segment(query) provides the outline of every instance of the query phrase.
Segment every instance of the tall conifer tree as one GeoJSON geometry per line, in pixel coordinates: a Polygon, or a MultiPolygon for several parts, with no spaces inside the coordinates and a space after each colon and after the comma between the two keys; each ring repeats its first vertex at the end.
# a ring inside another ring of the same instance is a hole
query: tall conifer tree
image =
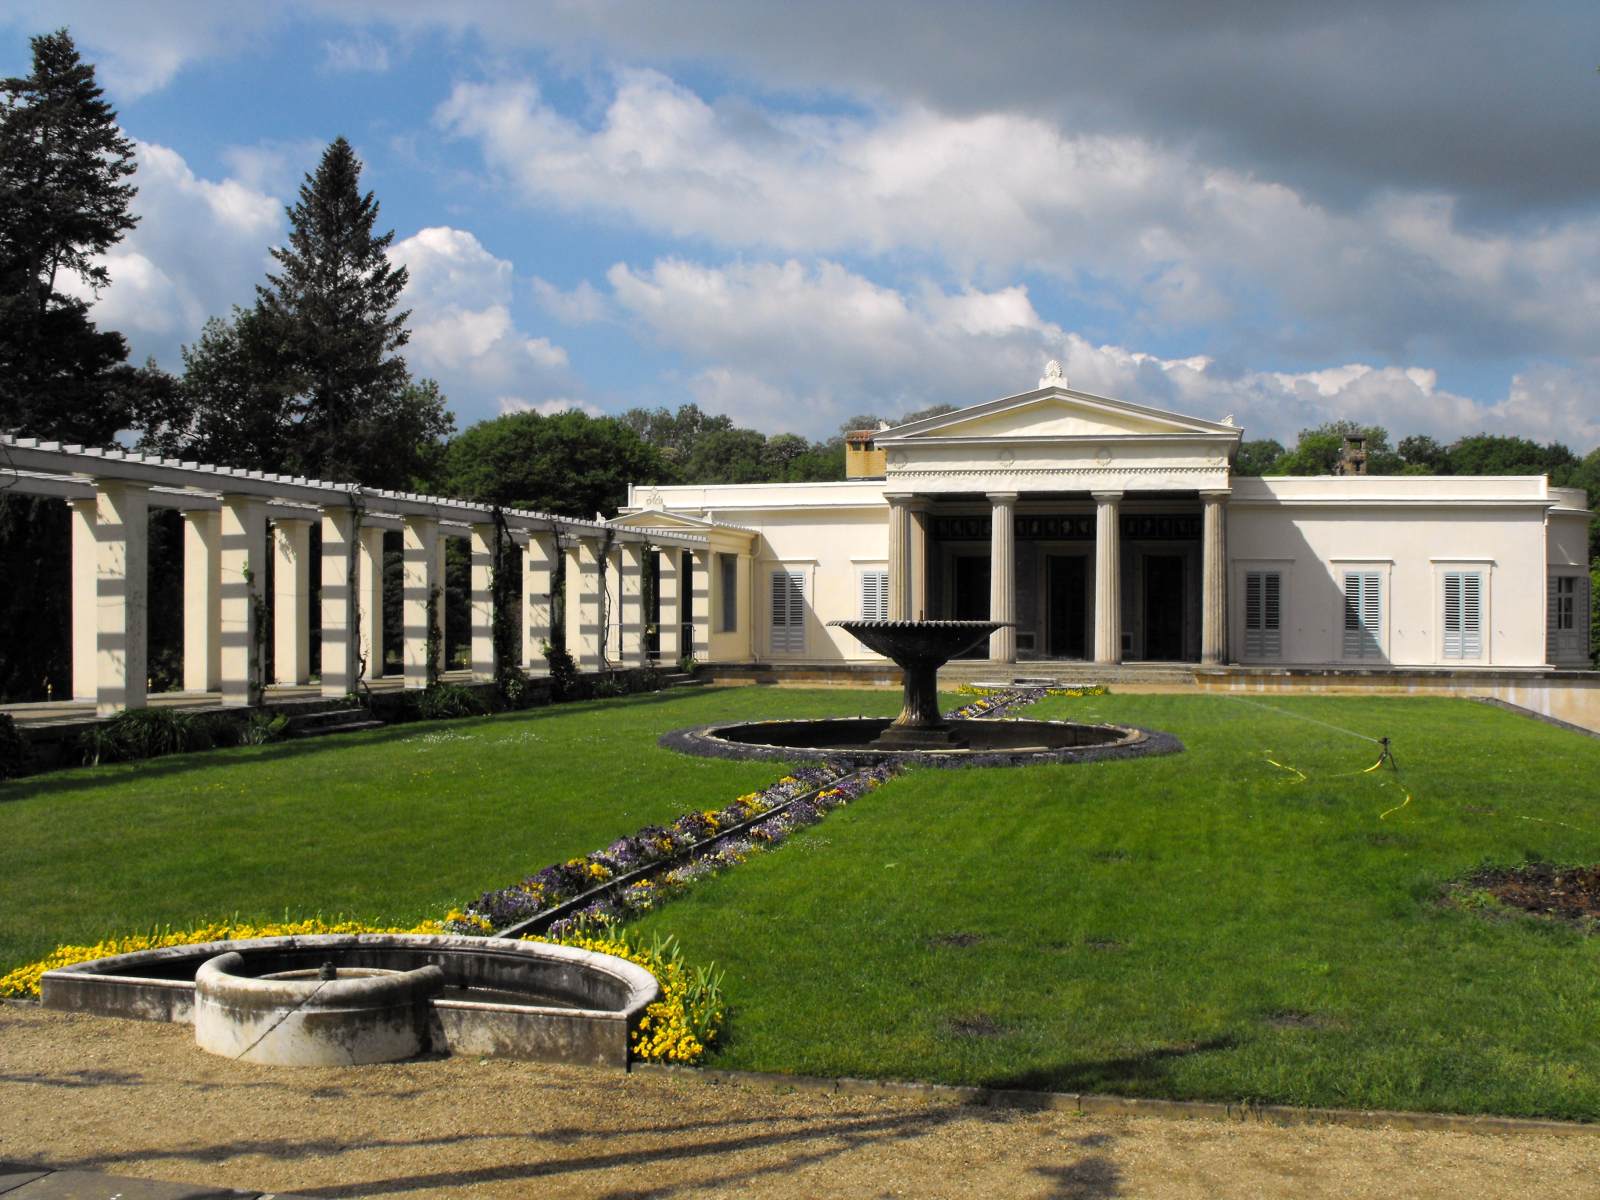
{"type": "Polygon", "coordinates": [[[81,61],[67,30],[32,37],[32,71],[28,76],[0,79],[0,428],[15,428],[34,435],[103,443],[128,423],[135,372],[122,369],[128,347],[119,333],[96,330],[86,300],[61,291],[72,276],[97,295],[111,280],[100,257],[137,223],[129,208],[136,189],[128,180],[135,168],[132,143],[122,134],[89,65],[81,61]]]}

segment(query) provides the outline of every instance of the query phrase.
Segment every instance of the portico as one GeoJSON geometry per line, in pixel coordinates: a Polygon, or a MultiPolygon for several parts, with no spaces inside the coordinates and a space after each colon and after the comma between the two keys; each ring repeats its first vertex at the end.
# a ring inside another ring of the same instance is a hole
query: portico
{"type": "Polygon", "coordinates": [[[1127,658],[1218,663],[1226,659],[1225,516],[1230,465],[1242,433],[1229,422],[1213,423],[1070,391],[1056,370],[1032,392],[898,427],[873,440],[884,455],[884,496],[889,508],[888,615],[894,619],[984,617],[1009,624],[990,639],[989,657],[1004,664],[1026,657],[1077,658],[1113,665],[1127,658]]]}

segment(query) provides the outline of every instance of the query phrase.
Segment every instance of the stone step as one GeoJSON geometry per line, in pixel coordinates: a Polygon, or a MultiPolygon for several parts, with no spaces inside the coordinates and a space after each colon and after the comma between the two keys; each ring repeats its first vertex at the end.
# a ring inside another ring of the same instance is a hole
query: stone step
{"type": "Polygon", "coordinates": [[[363,707],[345,706],[313,712],[293,714],[289,717],[286,731],[289,736],[308,736],[332,729],[342,729],[354,723],[372,721],[371,714],[363,707]]]}
{"type": "Polygon", "coordinates": [[[387,725],[384,721],[368,718],[338,724],[321,724],[308,728],[289,731],[289,736],[301,739],[383,728],[387,725]]]}
{"type": "Polygon", "coordinates": [[[691,674],[680,672],[671,672],[660,675],[660,682],[663,689],[686,687],[705,687],[706,681],[691,674]]]}

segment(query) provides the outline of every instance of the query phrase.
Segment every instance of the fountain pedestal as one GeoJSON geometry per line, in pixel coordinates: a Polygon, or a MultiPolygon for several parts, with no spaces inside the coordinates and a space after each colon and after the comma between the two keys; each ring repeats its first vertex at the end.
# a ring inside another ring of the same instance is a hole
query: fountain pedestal
{"type": "Polygon", "coordinates": [[[871,745],[886,750],[947,750],[968,748],[968,742],[940,714],[937,684],[938,670],[948,661],[976,645],[1009,623],[973,620],[919,621],[882,621],[848,620],[828,623],[846,630],[865,646],[895,662],[903,670],[904,696],[901,714],[871,745]]]}

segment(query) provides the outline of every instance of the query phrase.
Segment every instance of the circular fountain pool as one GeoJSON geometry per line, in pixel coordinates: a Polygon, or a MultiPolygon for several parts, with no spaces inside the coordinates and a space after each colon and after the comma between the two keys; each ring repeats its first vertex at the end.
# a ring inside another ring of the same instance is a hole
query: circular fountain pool
{"type": "Polygon", "coordinates": [[[1008,766],[1055,762],[1079,762],[1172,753],[1184,748],[1171,734],[1125,726],[1030,720],[965,720],[949,722],[950,741],[940,746],[900,748],[884,744],[885,734],[894,728],[890,719],[857,717],[813,720],[774,720],[713,725],[674,731],[662,736],[660,745],[690,754],[719,758],[785,760],[827,758],[863,764],[887,762],[923,763],[936,766],[1008,766]]]}

